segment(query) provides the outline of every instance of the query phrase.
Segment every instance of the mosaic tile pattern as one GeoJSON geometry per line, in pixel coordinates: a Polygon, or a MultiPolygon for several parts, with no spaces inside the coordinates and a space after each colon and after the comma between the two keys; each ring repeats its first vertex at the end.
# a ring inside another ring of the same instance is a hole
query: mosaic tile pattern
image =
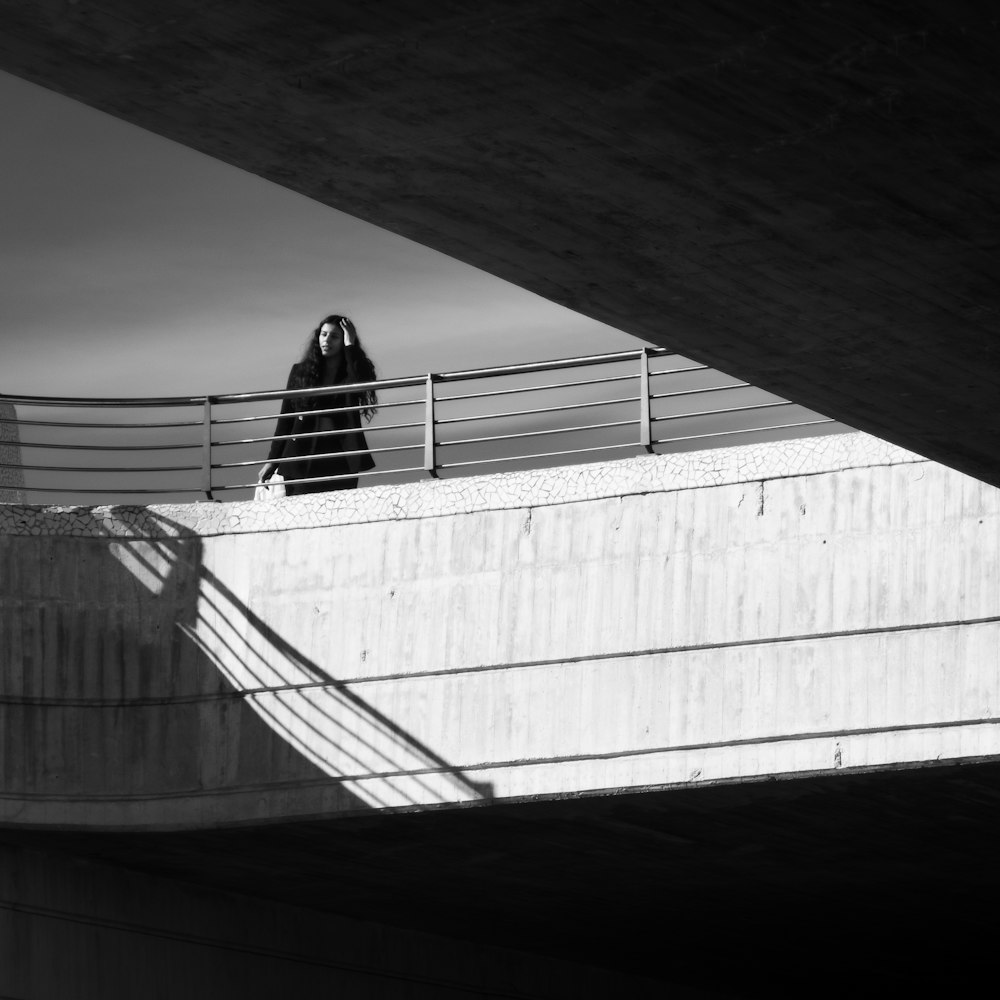
{"type": "Polygon", "coordinates": [[[166,538],[190,535],[205,536],[452,515],[495,509],[517,509],[628,495],[681,490],[792,477],[854,468],[926,462],[922,457],[863,433],[849,433],[675,454],[639,456],[616,461],[461,478],[381,486],[288,498],[273,502],[198,503],[143,506],[50,506],[21,504],[0,505],[0,532],[19,535],[166,538]]]}
{"type": "MultiPolygon", "coordinates": [[[[17,425],[0,419],[0,503],[23,503],[22,488],[24,484],[23,472],[14,466],[21,465],[21,453],[17,425]]],[[[17,416],[14,407],[11,403],[0,402],[0,418],[13,419],[17,416]]]]}

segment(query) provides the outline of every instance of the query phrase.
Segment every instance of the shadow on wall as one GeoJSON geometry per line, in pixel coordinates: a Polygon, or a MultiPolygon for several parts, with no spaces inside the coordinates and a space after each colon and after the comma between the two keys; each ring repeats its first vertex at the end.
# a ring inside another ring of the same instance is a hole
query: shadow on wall
{"type": "Polygon", "coordinates": [[[3,709],[9,732],[22,729],[29,766],[6,776],[8,796],[19,786],[24,797],[69,796],[75,801],[142,798],[145,803],[119,825],[214,825],[258,819],[327,814],[371,808],[402,808],[491,798],[492,786],[473,781],[336,678],[334,669],[305,657],[286,636],[279,635],[203,565],[202,539],[183,535],[179,525],[146,509],[74,510],[75,536],[0,536],[9,571],[4,576],[7,606],[19,609],[21,640],[4,646],[19,661],[4,665],[3,709]]]}

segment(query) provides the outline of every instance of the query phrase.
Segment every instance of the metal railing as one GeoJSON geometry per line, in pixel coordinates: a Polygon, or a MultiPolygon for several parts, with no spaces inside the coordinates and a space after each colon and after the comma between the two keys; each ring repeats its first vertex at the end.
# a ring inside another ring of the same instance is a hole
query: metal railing
{"type": "MultiPolygon", "coordinates": [[[[645,348],[603,355],[427,375],[336,387],[337,394],[372,387],[379,395],[375,419],[363,428],[376,466],[370,471],[315,480],[359,479],[361,485],[547,465],[625,453],[686,450],[846,429],[832,420],[664,349],[645,348]]],[[[0,395],[0,403],[12,403],[17,416],[0,418],[17,429],[21,461],[7,464],[7,474],[24,478],[23,493],[57,502],[149,500],[245,498],[253,487],[273,436],[253,426],[276,421],[282,399],[330,395],[330,386],[313,389],[179,397],[108,399],[0,395]],[[110,410],[116,419],[94,419],[110,410]]],[[[362,410],[358,405],[311,412],[319,414],[362,410]]],[[[351,431],[315,432],[328,440],[351,431]]]]}

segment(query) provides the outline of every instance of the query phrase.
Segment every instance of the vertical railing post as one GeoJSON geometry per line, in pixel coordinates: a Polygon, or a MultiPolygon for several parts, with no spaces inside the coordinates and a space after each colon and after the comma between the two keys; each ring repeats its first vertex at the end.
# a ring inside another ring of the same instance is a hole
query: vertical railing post
{"type": "Polygon", "coordinates": [[[202,455],[201,488],[208,501],[214,501],[212,490],[212,455],[211,450],[212,424],[211,397],[205,396],[203,407],[202,436],[202,455]]]}
{"type": "Polygon", "coordinates": [[[437,477],[436,458],[434,398],[434,375],[429,373],[426,377],[425,429],[424,444],[424,469],[433,477],[437,477]]]}
{"type": "Polygon", "coordinates": [[[651,427],[651,416],[648,348],[642,347],[640,354],[640,444],[647,452],[653,453],[651,427]]]}

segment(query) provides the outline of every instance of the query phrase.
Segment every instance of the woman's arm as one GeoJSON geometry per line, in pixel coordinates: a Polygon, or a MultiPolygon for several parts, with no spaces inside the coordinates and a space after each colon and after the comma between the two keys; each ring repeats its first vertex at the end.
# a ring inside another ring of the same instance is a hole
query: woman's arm
{"type": "Polygon", "coordinates": [[[342,317],[339,324],[343,332],[344,345],[346,349],[356,343],[356,332],[352,321],[345,317],[342,317]]]}
{"type": "Polygon", "coordinates": [[[346,381],[350,383],[361,383],[374,381],[375,373],[371,362],[359,347],[356,332],[353,324],[349,319],[343,318],[340,323],[344,333],[344,349],[346,381]]]}

